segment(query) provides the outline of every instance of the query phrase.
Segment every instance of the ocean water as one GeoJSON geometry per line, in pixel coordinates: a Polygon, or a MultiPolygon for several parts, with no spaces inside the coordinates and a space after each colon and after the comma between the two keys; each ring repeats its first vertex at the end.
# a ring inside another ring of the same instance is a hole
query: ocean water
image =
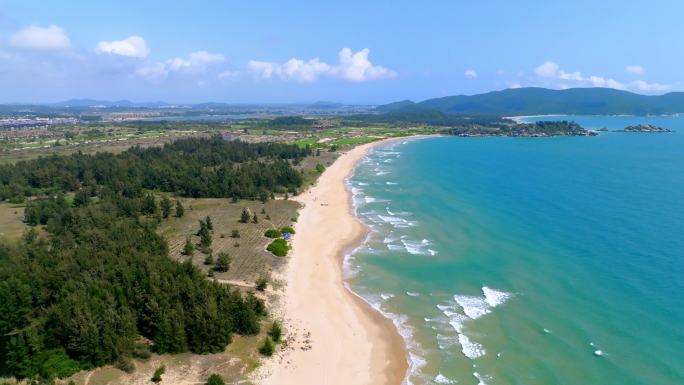
{"type": "MultiPolygon", "coordinates": [[[[372,229],[367,240],[345,260],[352,289],[394,320],[408,344],[412,370],[407,382],[414,384],[665,385],[684,384],[684,117],[672,117],[655,123],[681,131],[670,134],[605,133],[595,137],[541,138],[433,138],[398,142],[373,149],[362,161],[349,181],[358,215],[372,229]]],[[[618,129],[641,119],[626,117],[569,117],[588,127],[618,129]]]]}

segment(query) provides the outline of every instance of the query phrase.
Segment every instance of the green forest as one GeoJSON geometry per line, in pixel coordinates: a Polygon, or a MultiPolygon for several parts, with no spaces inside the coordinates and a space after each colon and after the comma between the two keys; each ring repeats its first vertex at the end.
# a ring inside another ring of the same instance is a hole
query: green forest
{"type": "Polygon", "coordinates": [[[149,190],[167,191],[189,196],[211,196],[251,198],[297,187],[302,183],[301,174],[288,163],[306,155],[307,151],[289,145],[227,142],[218,137],[209,139],[183,139],[162,148],[132,149],[117,155],[110,154],[55,156],[0,167],[0,183],[5,199],[28,198],[24,221],[31,226],[20,242],[0,245],[0,372],[23,378],[43,378],[66,377],[79,370],[111,363],[124,370],[132,369],[131,358],[149,356],[150,352],[165,353],[183,352],[208,353],[223,351],[234,333],[250,335],[258,333],[260,319],[267,314],[264,303],[251,294],[243,295],[238,291],[211,281],[189,262],[181,263],[169,259],[167,241],[156,232],[157,225],[167,217],[173,205],[167,197],[160,199],[149,190]],[[75,192],[74,197],[67,198],[67,192],[75,192]]]}
{"type": "Polygon", "coordinates": [[[24,197],[85,189],[87,193],[96,194],[101,187],[112,193],[129,197],[140,196],[147,189],[171,192],[188,197],[222,197],[252,199],[268,197],[270,193],[291,192],[300,187],[303,181],[302,174],[294,168],[290,162],[296,163],[309,154],[310,150],[292,145],[273,143],[246,143],[238,141],[225,141],[218,135],[211,138],[196,138],[179,140],[161,147],[144,148],[132,148],[122,153],[75,154],[68,156],[57,155],[0,166],[0,200],[20,200],[24,197]]]}

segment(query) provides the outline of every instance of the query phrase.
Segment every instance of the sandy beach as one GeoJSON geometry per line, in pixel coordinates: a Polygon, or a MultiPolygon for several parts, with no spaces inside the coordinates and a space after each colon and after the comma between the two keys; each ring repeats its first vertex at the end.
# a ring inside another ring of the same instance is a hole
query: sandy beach
{"type": "Polygon", "coordinates": [[[344,182],[369,149],[385,142],[381,141],[356,147],[340,156],[320,177],[317,184],[295,199],[303,204],[296,228],[297,233],[292,242],[293,249],[285,275],[287,282],[281,310],[288,332],[297,333],[308,341],[306,347],[299,347],[280,352],[280,356],[266,361],[260,373],[259,383],[266,385],[291,385],[314,384],[328,385],[401,384],[407,369],[406,351],[401,337],[392,323],[347,289],[343,278],[342,261],[345,253],[360,243],[368,230],[352,213],[351,195],[344,182]]]}

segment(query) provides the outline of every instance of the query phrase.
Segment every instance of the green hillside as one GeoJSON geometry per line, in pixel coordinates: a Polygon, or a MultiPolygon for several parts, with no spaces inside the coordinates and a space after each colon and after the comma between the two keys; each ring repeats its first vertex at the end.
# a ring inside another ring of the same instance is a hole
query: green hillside
{"type": "Polygon", "coordinates": [[[629,92],[606,88],[577,88],[558,90],[531,87],[525,88],[509,89],[468,96],[462,95],[430,99],[417,103],[406,101],[397,102],[377,107],[380,112],[400,111],[408,108],[414,111],[418,109],[441,111],[448,114],[469,115],[526,115],[549,114],[627,114],[639,115],[680,113],[684,111],[684,92],[676,92],[655,96],[641,95],[629,92]]]}

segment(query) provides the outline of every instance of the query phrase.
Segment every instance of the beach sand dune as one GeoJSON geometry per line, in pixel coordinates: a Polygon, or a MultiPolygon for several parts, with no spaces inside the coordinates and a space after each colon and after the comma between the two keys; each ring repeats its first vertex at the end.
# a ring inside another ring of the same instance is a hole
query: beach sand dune
{"type": "Polygon", "coordinates": [[[345,287],[342,269],[343,254],[360,243],[367,230],[352,213],[351,197],[346,185],[346,179],[353,171],[356,164],[370,148],[381,143],[377,142],[357,147],[342,155],[323,173],[316,185],[296,198],[303,205],[296,228],[297,233],[292,242],[293,249],[286,273],[287,284],[283,300],[282,315],[289,333],[297,334],[298,344],[293,344],[278,357],[267,361],[258,373],[260,377],[257,382],[267,385],[304,385],[309,384],[330,385],[401,384],[407,369],[406,353],[403,342],[392,322],[374,310],[345,287]]]}

